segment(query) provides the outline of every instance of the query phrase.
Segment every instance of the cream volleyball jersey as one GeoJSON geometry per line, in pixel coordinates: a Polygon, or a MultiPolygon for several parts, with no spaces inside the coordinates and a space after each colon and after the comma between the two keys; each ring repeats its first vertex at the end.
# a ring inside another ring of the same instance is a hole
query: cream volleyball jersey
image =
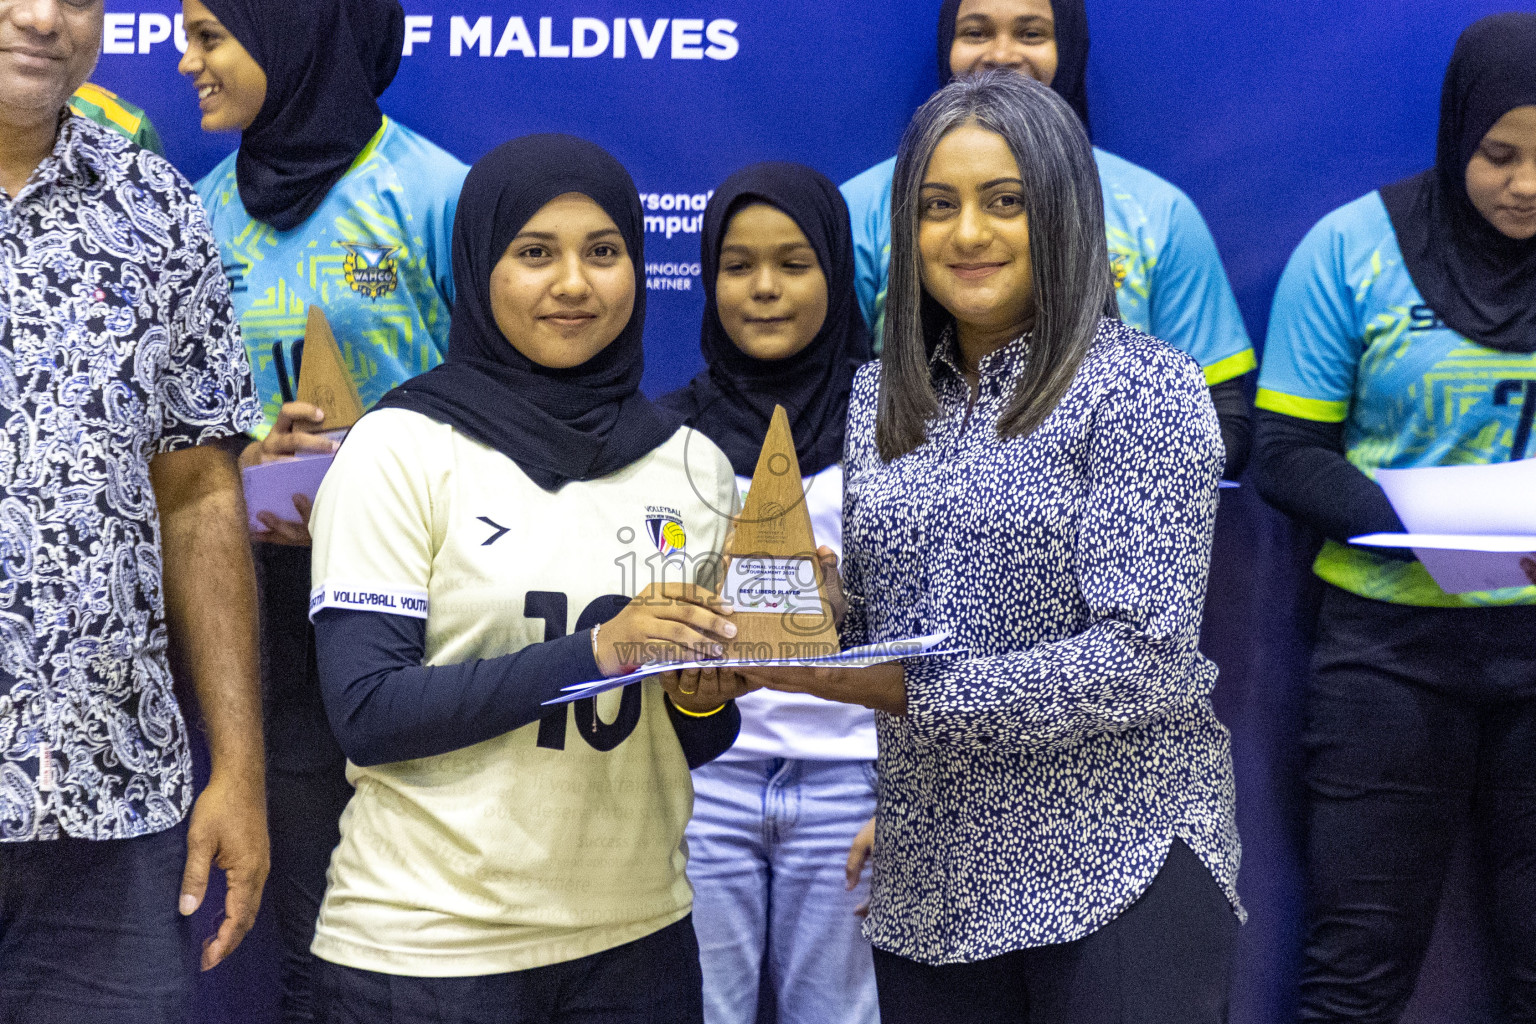
{"type": "MultiPolygon", "coordinates": [[[[1489,463],[1529,457],[1532,419],[1536,412],[1536,354],[1500,351],[1477,344],[1447,327],[1412,283],[1389,216],[1376,191],[1329,213],[1304,237],[1285,268],[1275,296],[1256,404],[1261,409],[1316,422],[1343,423],[1346,458],[1370,477],[1379,469],[1489,463]]],[[[1419,562],[1385,558],[1365,549],[1327,541],[1313,566],[1320,578],[1363,597],[1424,607],[1536,604],[1536,586],[1458,595],[1445,594],[1419,562]]]]}
{"type": "MultiPolygon", "coordinates": [[[[762,689],[736,699],[742,718],[737,742],[718,760],[735,761],[781,758],[816,760],[875,760],[877,753],[874,712],[861,706],[827,701],[811,695],[762,689]]],[[[804,481],[806,502],[816,542],[842,554],[843,473],[841,464],[834,464],[804,481]]],[[[736,477],[743,502],[751,483],[751,477],[736,477]]]]}
{"type": "Polygon", "coordinates": [[[281,404],[295,393],[308,306],[319,303],[329,322],[366,409],[396,385],[439,364],[446,355],[452,302],[451,235],[457,200],[468,167],[445,151],[404,126],[385,118],[379,131],[310,217],[290,231],[279,231],[249,215],[238,193],[233,152],[196,185],[220,248],[265,417],[257,437],[269,431],[281,404]]]}
{"type": "MultiPolygon", "coordinates": [[[[1193,202],[1179,189],[1153,173],[1095,147],[1094,154],[1103,193],[1107,240],[1121,317],[1127,324],[1161,339],[1194,357],[1203,369],[1207,384],[1213,386],[1252,371],[1258,363],[1210,231],[1193,202]]],[[[840,186],[850,210],[856,257],[855,285],[866,321],[871,326],[877,347],[882,337],[891,239],[891,189],[895,160],[893,156],[840,186]]]]}
{"type": "MultiPolygon", "coordinates": [[[[345,811],[312,949],[322,959],[364,970],[407,976],[470,976],[514,971],[575,959],[645,936],[685,916],[691,908],[683,834],[693,803],[688,766],[655,679],[597,697],[594,704],[561,707],[526,727],[441,755],[347,770],[356,790],[345,811]]],[[[684,428],[648,455],[611,476],[544,492],[507,457],[436,421],[406,409],[372,412],[354,427],[321,486],[310,526],[314,539],[312,610],[357,609],[426,618],[425,665],[445,665],[498,657],[588,628],[617,595],[628,598],[654,579],[688,579],[719,554],[738,498],[730,462],[705,436],[684,428]]]]}

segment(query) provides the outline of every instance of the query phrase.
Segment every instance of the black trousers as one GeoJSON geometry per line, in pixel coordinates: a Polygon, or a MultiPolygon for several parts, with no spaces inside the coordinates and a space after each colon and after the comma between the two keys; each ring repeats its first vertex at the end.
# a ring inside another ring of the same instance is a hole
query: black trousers
{"type": "Polygon", "coordinates": [[[262,582],[262,641],[268,808],[271,866],[265,899],[271,904],[279,931],[280,951],[281,1021],[285,1024],[307,1024],[316,1019],[312,1006],[317,960],[309,951],[325,886],[330,857],[340,838],[339,819],[353,791],[345,776],[345,758],[325,716],[315,661],[313,632],[307,617],[311,559],[311,549],[259,543],[256,547],[262,582]]]}
{"type": "Polygon", "coordinates": [[[377,973],[321,962],[316,1018],[327,1024],[703,1024],[702,980],[697,943],[690,916],[638,940],[574,960],[516,972],[470,977],[409,977],[377,973]]]}
{"type": "Polygon", "coordinates": [[[979,962],[929,966],[877,949],[874,954],[882,1024],[1222,1024],[1227,1020],[1228,995],[1238,924],[1228,899],[1203,864],[1183,842],[1175,841],[1159,874],[1139,900],[1109,924],[1075,942],[1018,951],[979,962]]]}
{"type": "Polygon", "coordinates": [[[177,913],[188,825],[185,820],[173,828],[142,837],[113,840],[76,839],[0,843],[0,1024],[185,1024],[200,953],[188,919],[177,913]]]}
{"type": "Polygon", "coordinates": [[[1452,847],[1469,829],[1475,841],[1506,1022],[1536,1022],[1536,608],[1427,609],[1390,605],[1329,587],[1321,609],[1307,711],[1308,924],[1300,1003],[1301,1021],[1387,1024],[1398,1020],[1410,998],[1433,930],[1452,847]]]}

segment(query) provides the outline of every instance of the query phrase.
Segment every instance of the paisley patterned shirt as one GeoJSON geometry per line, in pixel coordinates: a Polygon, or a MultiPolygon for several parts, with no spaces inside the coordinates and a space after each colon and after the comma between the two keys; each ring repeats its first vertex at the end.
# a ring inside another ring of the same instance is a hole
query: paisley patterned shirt
{"type": "Polygon", "coordinates": [[[79,116],[65,116],[53,151],[14,199],[0,189],[0,630],[0,841],[127,838],[163,830],[180,821],[191,801],[191,775],[186,733],[167,667],[158,513],[148,471],[151,457],[246,430],[261,419],[215,243],[193,188],[164,159],[79,116]]]}
{"type": "Polygon", "coordinates": [[[1192,358],[1117,321],[1105,319],[1068,392],[1047,420],[1028,436],[1000,440],[995,427],[1027,358],[1027,340],[1014,341],[983,360],[974,409],[949,336],[936,349],[930,369],[940,407],[923,446],[889,463],[882,462],[874,440],[879,365],[861,368],[853,389],[845,464],[845,574],[850,603],[842,638],[847,645],[945,631],[969,654],[908,665],[908,715],[878,715],[879,771],[876,852],[868,937],[881,949],[928,964],[976,961],[1024,948],[1076,940],[1116,918],[1148,887],[1177,836],[1207,865],[1241,915],[1234,886],[1239,856],[1229,738],[1209,702],[1217,670],[1197,649],[1223,452],[1217,421],[1200,368],[1192,358]]]}

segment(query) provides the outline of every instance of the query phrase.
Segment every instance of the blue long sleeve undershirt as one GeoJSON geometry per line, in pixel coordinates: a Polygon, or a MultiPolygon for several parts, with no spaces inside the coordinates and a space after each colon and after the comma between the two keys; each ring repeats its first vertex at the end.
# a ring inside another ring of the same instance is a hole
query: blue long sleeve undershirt
{"type": "MultiPolygon", "coordinates": [[[[488,740],[538,720],[552,711],[542,703],[560,694],[564,686],[601,677],[593,655],[590,629],[529,646],[509,655],[442,666],[424,666],[426,622],[418,618],[366,611],[325,609],[314,620],[317,659],[323,697],[330,725],[349,761],[363,767],[442,754],[488,740]]],[[[741,719],[734,702],[717,714],[701,718],[681,714],[667,698],[666,707],[690,769],[717,758],[735,742],[741,719]]]]}

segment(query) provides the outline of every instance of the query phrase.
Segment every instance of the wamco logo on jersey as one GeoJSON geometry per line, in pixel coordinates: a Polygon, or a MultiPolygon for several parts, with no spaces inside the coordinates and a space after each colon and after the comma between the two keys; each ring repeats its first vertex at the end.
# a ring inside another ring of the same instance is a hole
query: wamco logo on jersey
{"type": "Polygon", "coordinates": [[[349,251],[343,265],[344,279],[352,289],[373,300],[388,295],[398,286],[398,260],[394,257],[400,247],[342,242],[342,246],[349,251]]]}
{"type": "MultiPolygon", "coordinates": [[[[553,58],[594,58],[598,57],[687,60],[731,60],[739,53],[738,22],[724,18],[598,18],[476,14],[447,16],[447,32],[442,31],[442,20],[433,15],[408,15],[402,54],[411,57],[420,49],[446,44],[450,56],[553,58]]],[[[182,15],[156,11],[137,13],[116,12],[105,14],[102,52],[108,54],[148,54],[157,45],[169,43],[182,53],[187,47],[182,15]]]]}

